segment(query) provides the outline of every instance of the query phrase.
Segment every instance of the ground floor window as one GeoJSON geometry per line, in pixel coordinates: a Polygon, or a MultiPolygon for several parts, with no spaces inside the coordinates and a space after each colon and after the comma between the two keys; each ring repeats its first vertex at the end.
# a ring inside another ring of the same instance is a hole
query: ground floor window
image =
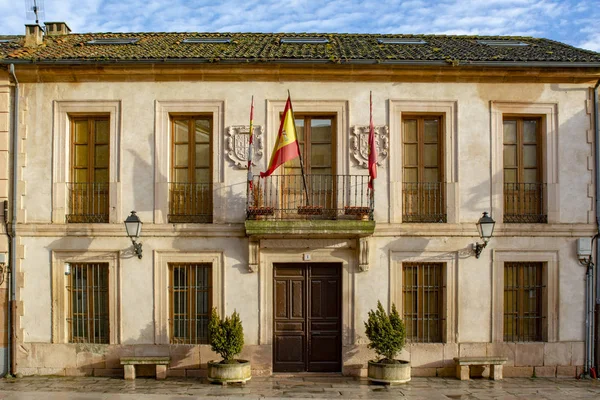
{"type": "Polygon", "coordinates": [[[69,343],[98,343],[105,344],[109,343],[109,311],[108,288],[108,263],[72,263],[70,267],[70,274],[68,278],[67,288],[69,296],[69,311],[67,319],[69,339],[69,343]]]}
{"type": "Polygon", "coordinates": [[[208,322],[212,307],[212,263],[169,263],[169,333],[170,343],[177,344],[208,344],[208,322]]]}
{"type": "Polygon", "coordinates": [[[403,319],[406,325],[407,339],[412,342],[428,343],[435,342],[442,342],[443,316],[443,263],[410,262],[402,264],[402,305],[403,319]]]}
{"type": "Polygon", "coordinates": [[[504,342],[520,342],[543,341],[542,329],[543,323],[543,262],[505,262],[504,267],[504,320],[503,324],[504,342]]]}

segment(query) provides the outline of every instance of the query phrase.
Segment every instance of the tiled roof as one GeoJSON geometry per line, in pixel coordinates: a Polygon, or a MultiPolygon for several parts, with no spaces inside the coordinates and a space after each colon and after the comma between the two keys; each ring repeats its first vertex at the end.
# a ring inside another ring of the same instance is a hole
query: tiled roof
{"type": "MultiPolygon", "coordinates": [[[[47,62],[51,63],[161,61],[204,62],[282,62],[365,63],[410,63],[468,65],[488,64],[559,63],[600,64],[600,54],[546,39],[527,37],[487,36],[405,35],[352,34],[230,33],[91,33],[44,37],[44,44],[34,48],[22,47],[24,36],[18,37],[18,43],[0,43],[0,62],[47,62]],[[300,44],[296,43],[281,43],[281,39],[290,37],[319,38],[327,39],[327,43],[300,44]],[[131,38],[139,40],[132,44],[88,44],[92,39],[131,38]],[[415,38],[424,40],[426,44],[405,44],[379,43],[381,38],[415,38]],[[187,38],[231,38],[230,43],[183,43],[187,38]],[[527,46],[496,46],[480,43],[481,40],[494,40],[502,43],[521,42],[527,46]]],[[[0,36],[0,40],[8,37],[0,36]]]]}

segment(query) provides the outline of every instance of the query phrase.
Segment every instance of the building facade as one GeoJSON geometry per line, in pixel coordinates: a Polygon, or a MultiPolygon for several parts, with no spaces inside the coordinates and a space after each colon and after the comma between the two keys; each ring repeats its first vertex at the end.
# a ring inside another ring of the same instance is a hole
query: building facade
{"type": "Polygon", "coordinates": [[[71,34],[64,23],[47,23],[44,35],[40,27],[28,26],[26,36],[13,39],[0,60],[7,68],[0,70],[0,138],[6,138],[0,166],[0,199],[8,199],[9,161],[9,113],[17,112],[16,229],[14,371],[22,374],[123,375],[119,357],[131,355],[170,355],[169,376],[203,376],[207,360],[217,359],[207,343],[207,320],[213,306],[222,314],[240,312],[246,344],[242,357],[251,360],[254,374],[315,371],[362,375],[374,355],[367,347],[363,322],[379,300],[387,309],[395,303],[407,326],[409,344],[401,356],[411,361],[414,376],[453,376],[455,356],[507,356],[504,376],[576,376],[583,371],[585,347],[585,270],[575,252],[576,239],[595,236],[593,86],[600,77],[600,55],[542,39],[372,35],[202,34],[71,34]],[[291,95],[303,164],[294,159],[268,178],[259,178],[271,156],[288,91],[291,95]],[[367,172],[370,91],[377,142],[378,174],[371,194],[367,172]],[[476,224],[485,211],[496,221],[493,237],[477,258],[474,249],[479,240],[476,224]],[[143,223],[139,258],[122,224],[133,209],[143,223]],[[252,95],[255,101],[252,188],[247,183],[249,115],[252,95]],[[18,110],[11,99],[15,84],[7,69],[12,63],[19,83],[18,110]]]}

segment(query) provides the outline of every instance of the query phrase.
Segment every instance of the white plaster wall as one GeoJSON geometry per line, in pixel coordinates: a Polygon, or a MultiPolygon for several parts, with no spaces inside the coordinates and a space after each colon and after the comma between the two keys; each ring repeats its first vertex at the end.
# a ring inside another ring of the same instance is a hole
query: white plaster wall
{"type": "MultiPolygon", "coordinates": [[[[456,141],[458,171],[460,228],[444,233],[445,225],[436,225],[436,238],[410,235],[410,228],[387,225],[389,198],[388,180],[389,164],[377,170],[375,214],[379,233],[372,239],[371,270],[356,274],[354,314],[357,339],[363,336],[363,321],[379,299],[386,305],[389,300],[389,251],[434,251],[467,252],[476,238],[474,226],[482,211],[490,209],[490,145],[490,100],[558,103],[560,208],[561,224],[586,224],[591,202],[586,188],[593,180],[586,161],[592,150],[586,139],[590,116],[584,111],[589,88],[585,85],[449,83],[405,83],[227,82],[101,82],[97,83],[41,83],[24,85],[26,96],[26,165],[23,171],[26,188],[23,204],[27,212],[27,224],[45,225],[51,222],[52,100],[118,100],[122,102],[120,179],[122,184],[121,214],[125,216],[134,208],[148,228],[154,218],[154,133],[155,100],[225,100],[225,127],[248,124],[250,96],[255,96],[254,124],[266,125],[266,100],[284,100],[289,88],[293,100],[347,100],[349,104],[349,126],[369,124],[369,90],[373,91],[374,124],[389,124],[387,100],[451,100],[457,102],[458,126],[456,141]]],[[[247,239],[238,237],[244,217],[244,201],[227,200],[245,198],[246,171],[235,169],[224,160],[222,198],[215,202],[231,225],[231,238],[160,237],[160,226],[153,230],[153,237],[142,237],[145,258],[121,258],[123,294],[121,311],[122,344],[153,343],[153,299],[152,250],[223,250],[225,255],[224,287],[226,312],[238,311],[243,319],[247,344],[257,344],[259,335],[259,274],[247,273],[247,239]]],[[[557,237],[539,236],[533,231],[520,237],[495,237],[479,259],[460,255],[457,266],[457,339],[461,342],[489,342],[491,335],[491,248],[559,250],[559,340],[581,340],[583,336],[583,269],[577,263],[574,253],[574,240],[566,227],[557,237]]],[[[49,342],[51,334],[50,249],[100,249],[125,250],[131,246],[123,231],[112,237],[93,238],[23,237],[26,254],[21,266],[25,280],[19,296],[25,302],[21,324],[26,342],[49,342]]],[[[265,170],[277,127],[265,126],[265,154],[254,171],[265,170]]],[[[367,173],[350,162],[349,173],[367,173]]],[[[393,143],[399,144],[399,132],[389,132],[393,143]]],[[[390,148],[390,158],[398,156],[399,147],[390,148]]],[[[576,232],[593,232],[590,224],[576,232]]]]}

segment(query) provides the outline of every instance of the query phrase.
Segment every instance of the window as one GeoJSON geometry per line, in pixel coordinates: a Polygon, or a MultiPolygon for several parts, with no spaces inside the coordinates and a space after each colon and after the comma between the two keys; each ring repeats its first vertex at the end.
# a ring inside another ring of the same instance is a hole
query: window
{"type": "Polygon", "coordinates": [[[403,44],[410,45],[408,44],[417,45],[426,44],[428,43],[424,40],[419,38],[380,38],[376,40],[380,44],[403,44]]]}
{"type": "Polygon", "coordinates": [[[211,263],[169,263],[169,330],[170,344],[203,344],[208,343],[208,323],[212,308],[212,278],[211,263]]]}
{"type": "Polygon", "coordinates": [[[504,321],[503,328],[505,342],[542,341],[543,317],[543,262],[505,262],[504,267],[504,321]]]}
{"type": "Polygon", "coordinates": [[[96,343],[105,344],[109,343],[109,312],[108,289],[108,263],[72,263],[67,287],[69,298],[68,304],[69,310],[67,319],[69,339],[69,343],[96,343]]]}
{"type": "Polygon", "coordinates": [[[109,116],[87,116],[85,117],[71,117],[70,123],[71,141],[71,182],[67,183],[69,194],[69,210],[66,216],[66,221],[70,223],[109,223],[109,160],[110,156],[109,141],[109,116]]]}
{"type": "Polygon", "coordinates": [[[542,182],[543,173],[542,166],[541,119],[532,117],[505,117],[503,123],[503,152],[504,204],[504,223],[547,223],[547,215],[544,209],[544,198],[545,186],[542,182]]]}
{"type": "Polygon", "coordinates": [[[335,173],[334,145],[333,134],[336,130],[335,117],[324,115],[304,115],[296,113],[295,120],[297,135],[305,174],[303,178],[299,158],[295,158],[284,165],[284,181],[282,185],[282,193],[284,193],[284,208],[296,213],[299,206],[312,206],[314,210],[335,210],[334,187],[336,178],[335,173]],[[306,178],[306,190],[303,183],[306,178]],[[308,199],[305,197],[308,190],[308,199]]]}
{"type": "Polygon", "coordinates": [[[414,116],[404,116],[402,122],[403,152],[403,222],[447,222],[445,208],[443,174],[443,158],[442,117],[437,115],[418,115],[414,116]]]}
{"type": "Polygon", "coordinates": [[[208,223],[212,222],[212,153],[211,149],[212,131],[212,118],[208,116],[173,116],[171,121],[172,133],[171,175],[168,222],[181,222],[208,223]]]}
{"type": "Polygon", "coordinates": [[[406,326],[407,339],[413,342],[429,343],[442,341],[443,317],[443,263],[410,262],[412,263],[402,263],[402,316],[406,326]]]}

